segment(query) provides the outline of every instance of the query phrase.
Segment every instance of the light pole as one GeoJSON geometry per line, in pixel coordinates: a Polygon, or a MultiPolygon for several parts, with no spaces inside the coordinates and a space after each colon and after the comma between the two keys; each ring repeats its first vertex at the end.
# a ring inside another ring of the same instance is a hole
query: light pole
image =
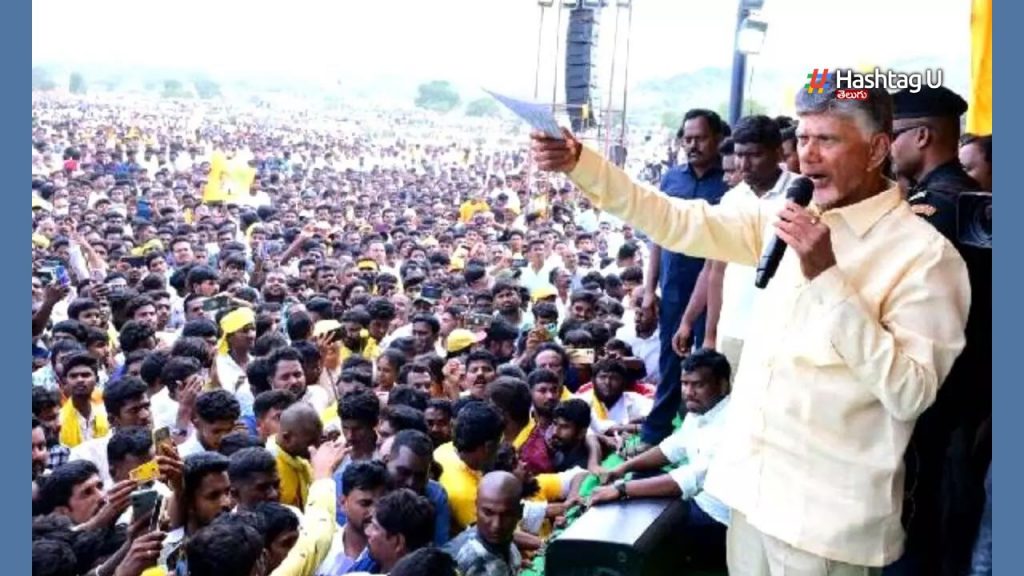
{"type": "Polygon", "coordinates": [[[729,110],[729,125],[734,125],[741,116],[744,97],[744,88],[746,73],[746,55],[759,53],[767,28],[767,23],[758,17],[756,13],[764,4],[764,0],[739,0],[738,4],[736,34],[734,40],[734,58],[732,70],[729,110]]]}
{"type": "Polygon", "coordinates": [[[536,59],[535,72],[534,98],[535,102],[539,97],[539,87],[540,71],[543,37],[543,28],[546,9],[550,7],[554,4],[554,0],[538,0],[538,5],[540,9],[540,19],[538,27],[538,35],[536,59]]]}

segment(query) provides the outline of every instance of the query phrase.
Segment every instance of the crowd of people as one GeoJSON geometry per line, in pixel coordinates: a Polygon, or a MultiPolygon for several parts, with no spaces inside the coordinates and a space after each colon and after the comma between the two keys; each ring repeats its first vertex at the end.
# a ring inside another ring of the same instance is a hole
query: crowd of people
{"type": "MultiPolygon", "coordinates": [[[[826,560],[798,574],[851,574],[908,560],[936,542],[902,517],[904,451],[962,350],[971,295],[953,231],[944,230],[950,198],[928,184],[957,179],[973,192],[991,184],[991,136],[959,142],[958,102],[944,94],[896,95],[896,111],[877,104],[862,127],[856,113],[798,99],[798,118],[749,116],[730,127],[709,109],[689,110],[676,136],[680,155],[666,164],[660,193],[636,183],[575,140],[482,138],[478,126],[449,127],[426,139],[403,138],[402,127],[422,121],[396,116],[390,130],[369,130],[366,125],[218,111],[197,121],[193,110],[51,98],[33,103],[33,574],[52,576],[477,575],[519,574],[539,554],[570,510],[649,497],[681,498],[687,506],[684,553],[693,565],[741,574],[778,574],[793,561],[826,560]],[[769,291],[753,288],[758,249],[776,229],[792,248],[769,291]],[[801,173],[814,182],[820,214],[786,205],[786,190],[801,173]],[[226,195],[217,180],[222,161],[247,168],[253,176],[226,195]],[[865,169],[843,169],[851,156],[865,169]]],[[[962,537],[984,557],[984,522],[966,512],[962,537]]],[[[915,481],[928,486],[935,470],[921,466],[915,481]]],[[[960,430],[961,419],[944,418],[936,428],[960,430]]]]}

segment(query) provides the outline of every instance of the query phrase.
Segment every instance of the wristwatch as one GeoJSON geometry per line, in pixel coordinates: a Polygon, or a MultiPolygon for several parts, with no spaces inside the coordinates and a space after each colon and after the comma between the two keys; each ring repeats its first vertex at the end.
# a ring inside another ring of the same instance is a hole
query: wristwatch
{"type": "Polygon", "coordinates": [[[627,500],[628,498],[626,487],[626,480],[622,479],[615,481],[613,485],[616,489],[618,493],[619,500],[627,500]]]}

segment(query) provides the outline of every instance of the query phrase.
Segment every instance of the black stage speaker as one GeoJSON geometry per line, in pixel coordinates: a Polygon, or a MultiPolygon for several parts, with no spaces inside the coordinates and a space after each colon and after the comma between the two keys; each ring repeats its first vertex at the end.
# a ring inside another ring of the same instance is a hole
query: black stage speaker
{"type": "Polygon", "coordinates": [[[599,20],[599,11],[592,8],[578,8],[570,10],[567,37],[565,82],[566,98],[572,129],[575,133],[594,125],[594,114],[592,98],[598,91],[596,76],[599,20]],[[583,105],[587,106],[588,114],[584,118],[583,105]]]}
{"type": "Polygon", "coordinates": [[[686,504],[680,499],[651,499],[605,504],[591,508],[548,545],[545,557],[545,576],[646,576],[682,574],[686,568],[684,555],[680,550],[676,533],[686,520],[686,504]]]}

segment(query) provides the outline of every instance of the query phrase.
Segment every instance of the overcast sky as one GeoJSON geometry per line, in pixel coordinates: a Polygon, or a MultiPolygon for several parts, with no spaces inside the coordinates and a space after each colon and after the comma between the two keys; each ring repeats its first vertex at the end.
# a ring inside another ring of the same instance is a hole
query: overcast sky
{"type": "MultiPolygon", "coordinates": [[[[534,0],[374,0],[290,1],[178,0],[158,3],[141,0],[33,0],[32,44],[34,62],[92,63],[118,61],[129,67],[149,65],[199,67],[214,73],[220,70],[295,71],[327,77],[403,76],[432,77],[489,86],[526,96],[533,93],[539,13],[534,0]]],[[[925,57],[963,67],[968,61],[970,0],[766,0],[764,9],[770,25],[765,47],[753,65],[802,75],[814,67],[858,66],[925,57]]],[[[630,74],[631,80],[674,75],[707,66],[730,66],[736,3],[731,0],[634,0],[630,74]]],[[[549,31],[543,48],[545,65],[542,83],[550,88],[554,33],[549,31]]],[[[614,28],[614,9],[605,12],[601,31],[606,52],[611,44],[614,28]]],[[[555,13],[548,9],[545,28],[554,30],[555,13]]],[[[620,41],[625,39],[626,18],[620,20],[620,41]]]]}

